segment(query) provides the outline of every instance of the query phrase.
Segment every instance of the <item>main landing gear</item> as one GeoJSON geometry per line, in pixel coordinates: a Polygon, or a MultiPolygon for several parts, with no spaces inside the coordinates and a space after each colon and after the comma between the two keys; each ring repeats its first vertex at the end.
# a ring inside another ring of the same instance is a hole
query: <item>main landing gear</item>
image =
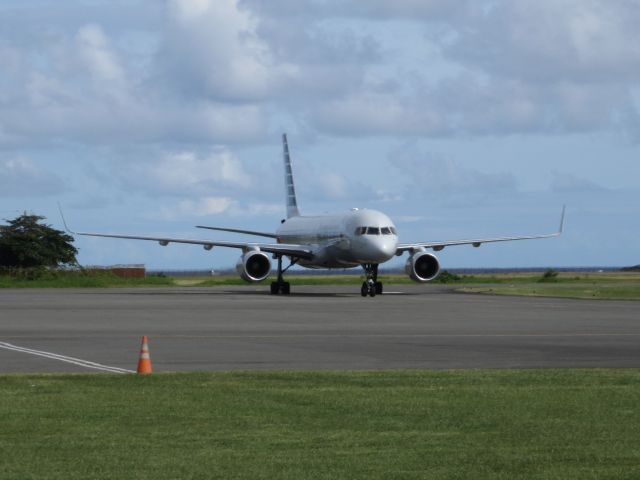
{"type": "Polygon", "coordinates": [[[284,281],[283,277],[283,273],[287,271],[290,267],[296,264],[298,260],[296,259],[291,260],[291,263],[284,270],[282,267],[282,256],[278,254],[277,258],[278,262],[277,273],[277,280],[271,283],[270,288],[270,293],[273,295],[281,294],[286,295],[290,294],[290,283],[284,281]]]}
{"type": "Polygon", "coordinates": [[[361,291],[361,295],[364,297],[368,296],[373,297],[377,294],[383,294],[383,283],[377,280],[378,272],[378,264],[363,264],[362,266],[365,272],[366,276],[366,281],[362,283],[361,291]]]}

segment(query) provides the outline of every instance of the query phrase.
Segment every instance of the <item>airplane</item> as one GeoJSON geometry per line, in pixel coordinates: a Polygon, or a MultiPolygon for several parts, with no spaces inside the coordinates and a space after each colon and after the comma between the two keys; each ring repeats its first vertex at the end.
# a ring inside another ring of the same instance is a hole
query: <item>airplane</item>
{"type": "Polygon", "coordinates": [[[440,251],[449,246],[470,245],[477,247],[486,243],[557,237],[563,233],[565,210],[563,206],[558,232],[536,235],[406,243],[400,243],[396,226],[388,216],[376,210],[354,208],[347,212],[332,215],[302,216],[298,208],[291,161],[286,133],[282,137],[285,173],[286,215],[274,233],[240,229],[198,225],[197,228],[250,235],[276,240],[269,242],[240,242],[112,234],[89,232],[74,232],[68,228],[61,209],[60,213],[66,230],[73,235],[154,241],[164,246],[174,243],[201,245],[206,251],[216,247],[224,247],[240,249],[242,253],[236,264],[236,270],[241,278],[248,282],[262,282],[272,273],[271,257],[277,261],[277,279],[271,283],[270,294],[290,294],[290,284],[284,280],[283,274],[295,264],[309,268],[345,268],[362,267],[366,278],[361,287],[361,295],[372,297],[383,293],[383,284],[378,279],[378,266],[394,257],[409,253],[404,272],[414,281],[423,283],[436,279],[440,270],[440,264],[436,256],[426,250],[440,251]],[[283,269],[283,257],[288,258],[289,265],[283,269]]]}

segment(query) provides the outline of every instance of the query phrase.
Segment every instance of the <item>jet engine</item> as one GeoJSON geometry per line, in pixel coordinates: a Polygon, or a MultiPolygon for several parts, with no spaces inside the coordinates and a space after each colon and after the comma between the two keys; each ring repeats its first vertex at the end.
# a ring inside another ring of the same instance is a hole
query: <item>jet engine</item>
{"type": "Polygon", "coordinates": [[[425,252],[417,252],[409,257],[405,265],[405,270],[411,279],[417,282],[427,282],[434,279],[439,274],[440,267],[438,259],[432,254],[425,252]]]}
{"type": "Polygon", "coordinates": [[[242,279],[248,282],[258,282],[263,280],[268,277],[271,271],[271,262],[268,255],[263,252],[254,250],[255,251],[249,251],[243,254],[236,263],[236,270],[242,279]]]}

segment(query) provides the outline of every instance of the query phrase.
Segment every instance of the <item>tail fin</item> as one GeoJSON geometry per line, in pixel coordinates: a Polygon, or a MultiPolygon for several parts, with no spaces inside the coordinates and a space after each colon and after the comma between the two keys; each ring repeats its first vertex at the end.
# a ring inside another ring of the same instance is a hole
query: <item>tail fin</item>
{"type": "Polygon", "coordinates": [[[282,137],[283,145],[283,152],[285,171],[285,186],[286,196],[287,218],[289,218],[300,215],[297,205],[297,202],[294,184],[290,157],[286,134],[285,132],[282,137]]]}

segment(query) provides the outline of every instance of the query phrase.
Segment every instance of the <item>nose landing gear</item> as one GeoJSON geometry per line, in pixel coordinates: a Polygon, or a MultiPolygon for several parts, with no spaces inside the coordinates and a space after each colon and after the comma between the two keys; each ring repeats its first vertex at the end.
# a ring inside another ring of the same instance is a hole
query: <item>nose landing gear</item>
{"type": "Polygon", "coordinates": [[[363,264],[362,266],[365,272],[366,276],[366,281],[362,283],[361,291],[361,295],[364,297],[368,296],[373,297],[377,294],[383,294],[383,283],[377,280],[378,272],[378,264],[363,264]]]}

